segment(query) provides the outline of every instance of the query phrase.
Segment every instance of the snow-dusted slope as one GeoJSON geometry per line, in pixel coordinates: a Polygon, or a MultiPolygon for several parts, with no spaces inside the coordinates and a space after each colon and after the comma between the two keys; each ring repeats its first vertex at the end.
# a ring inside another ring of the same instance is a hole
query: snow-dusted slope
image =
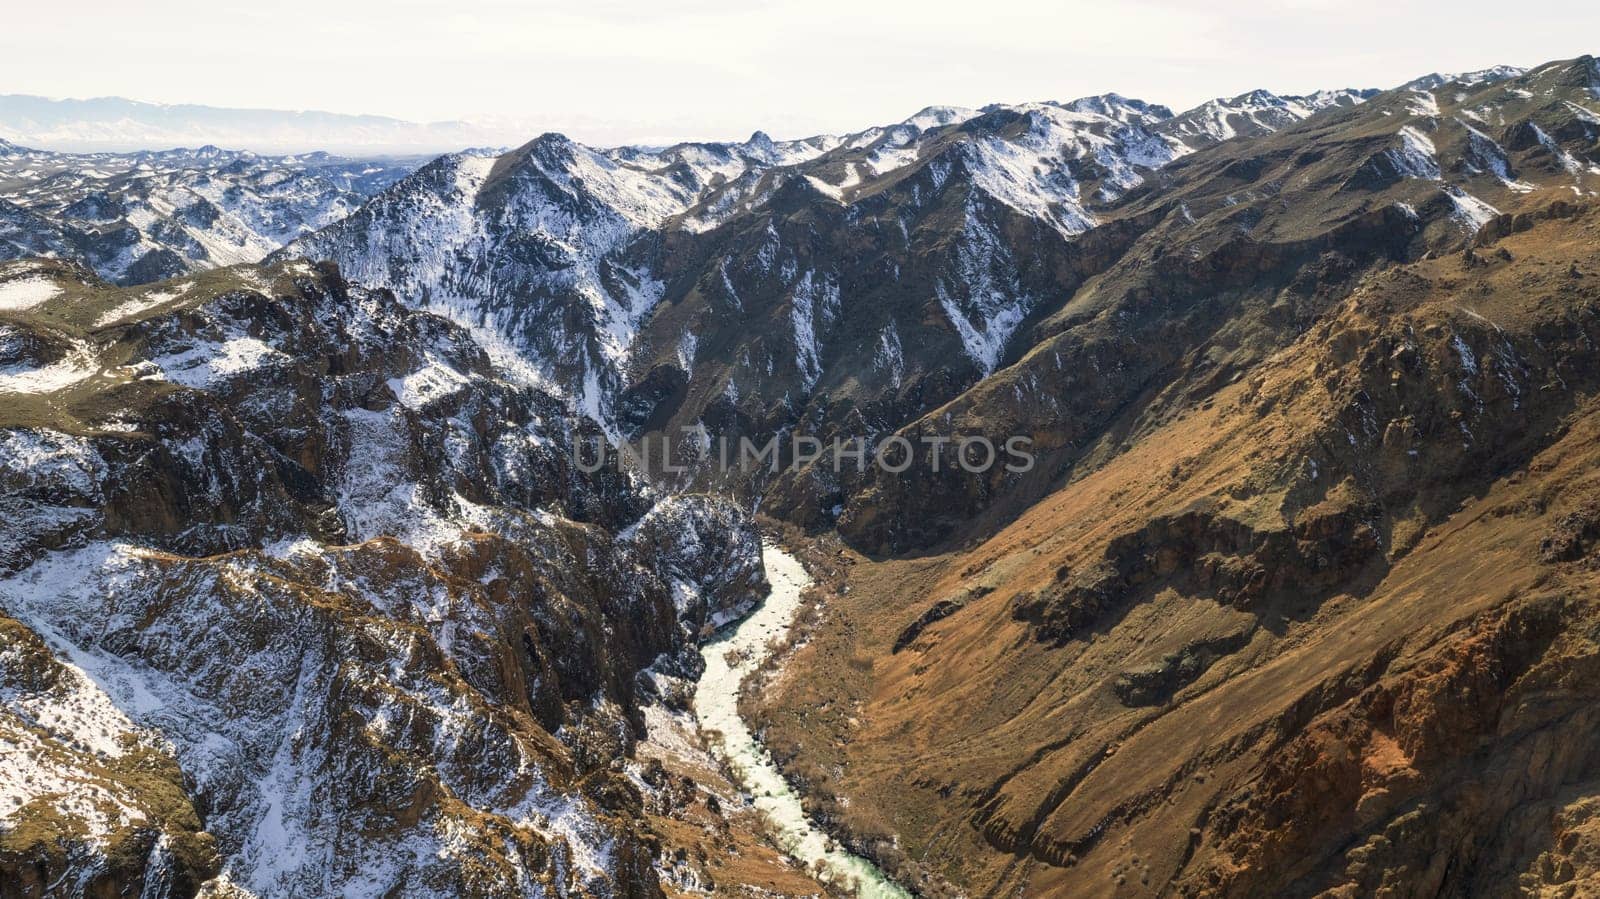
{"type": "Polygon", "coordinates": [[[11,263],[0,285],[50,284],[0,312],[0,832],[0,881],[24,875],[161,896],[207,888],[259,896],[650,895],[654,860],[642,843],[636,793],[609,770],[631,744],[629,717],[648,688],[644,668],[680,675],[694,671],[693,639],[712,617],[749,600],[761,579],[756,535],[733,509],[707,498],[658,500],[613,467],[586,475],[571,463],[575,430],[561,404],[495,365],[465,331],[308,266],[240,267],[140,290],[106,290],[67,265],[11,263]],[[673,537],[636,541],[632,526],[653,505],[647,531],[673,537]]]}
{"type": "Polygon", "coordinates": [[[659,233],[711,194],[775,168],[804,164],[838,142],[827,138],[777,144],[759,133],[743,144],[685,144],[658,150],[589,148],[558,135],[545,135],[500,158],[462,154],[443,157],[380,194],[349,219],[291,244],[280,255],[333,259],[351,278],[414,296],[464,322],[487,327],[510,340],[600,419],[601,407],[616,390],[641,321],[662,297],[666,285],[651,260],[640,256],[634,243],[659,233]]]}

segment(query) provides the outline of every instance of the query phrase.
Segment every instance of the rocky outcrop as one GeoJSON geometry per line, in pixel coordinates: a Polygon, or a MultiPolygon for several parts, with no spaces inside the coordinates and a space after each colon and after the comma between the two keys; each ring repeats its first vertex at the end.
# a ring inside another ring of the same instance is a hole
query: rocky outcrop
{"type": "Polygon", "coordinates": [[[1291,527],[1259,533],[1244,523],[1198,509],[1153,520],[1138,531],[1112,539],[1103,559],[1085,572],[1061,571],[1061,584],[1015,599],[1014,617],[1032,624],[1039,639],[1063,644],[1104,623],[1103,618],[1128,604],[1137,590],[1156,590],[1166,586],[1246,611],[1275,593],[1291,592],[1301,597],[1313,597],[1348,587],[1363,566],[1381,557],[1380,537],[1371,522],[1371,511],[1355,508],[1304,516],[1291,527]]]}

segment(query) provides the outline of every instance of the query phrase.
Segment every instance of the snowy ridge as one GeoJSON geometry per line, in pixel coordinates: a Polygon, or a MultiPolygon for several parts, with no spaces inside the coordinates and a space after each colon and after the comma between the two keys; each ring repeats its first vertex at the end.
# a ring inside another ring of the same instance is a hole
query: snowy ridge
{"type": "Polygon", "coordinates": [[[58,295],[61,291],[59,285],[52,280],[38,275],[26,275],[0,282],[0,309],[13,311],[30,309],[58,295]]]}
{"type": "Polygon", "coordinates": [[[1465,87],[1470,87],[1513,79],[1526,73],[1528,69],[1506,65],[1498,65],[1485,69],[1462,73],[1432,73],[1412,80],[1400,86],[1400,88],[1429,92],[1450,84],[1458,84],[1465,87]]]}
{"type": "Polygon", "coordinates": [[[1230,98],[1217,98],[1163,122],[1157,128],[1161,133],[1175,138],[1191,149],[1242,136],[1258,136],[1290,126],[1328,108],[1353,106],[1366,100],[1377,92],[1373,90],[1342,89],[1321,91],[1301,96],[1280,96],[1264,90],[1253,91],[1230,98]]]}

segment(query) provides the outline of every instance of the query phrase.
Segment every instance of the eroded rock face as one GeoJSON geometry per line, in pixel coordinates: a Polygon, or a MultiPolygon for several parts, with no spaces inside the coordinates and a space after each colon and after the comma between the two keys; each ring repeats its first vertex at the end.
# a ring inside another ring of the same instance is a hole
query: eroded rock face
{"type": "Polygon", "coordinates": [[[593,894],[656,895],[655,840],[643,832],[639,790],[618,769],[643,729],[639,708],[657,698],[649,671],[693,677],[697,635],[764,587],[756,534],[742,513],[712,498],[662,498],[615,466],[587,473],[570,450],[584,428],[563,403],[496,366],[464,329],[403,307],[389,294],[349,288],[334,269],[295,265],[235,269],[141,291],[112,291],[75,269],[46,263],[5,273],[49,282],[47,300],[6,317],[0,468],[7,517],[0,542],[0,607],[6,614],[8,766],[4,878],[23,884],[78,879],[86,890],[144,888],[149,896],[241,889],[262,895],[352,889],[415,895],[593,894]],[[83,713],[67,720],[52,711],[66,691],[83,713]]]}

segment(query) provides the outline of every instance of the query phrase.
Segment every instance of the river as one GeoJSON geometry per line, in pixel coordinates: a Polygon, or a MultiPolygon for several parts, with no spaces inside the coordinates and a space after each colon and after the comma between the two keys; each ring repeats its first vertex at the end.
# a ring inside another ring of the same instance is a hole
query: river
{"type": "Polygon", "coordinates": [[[799,797],[785,780],[766,749],[755,739],[738,712],[740,683],[769,656],[772,642],[784,638],[801,604],[800,594],[811,581],[797,559],[772,544],[763,544],[763,562],[773,590],[740,624],[721,633],[701,649],[707,668],[697,684],[693,704],[702,729],[721,732],[723,740],[719,753],[735,778],[770,822],[775,841],[789,856],[809,869],[820,864],[829,882],[854,889],[861,899],[909,899],[909,895],[867,860],[830,846],[830,839],[805,816],[799,797]],[[729,654],[739,660],[730,666],[729,654]]]}

